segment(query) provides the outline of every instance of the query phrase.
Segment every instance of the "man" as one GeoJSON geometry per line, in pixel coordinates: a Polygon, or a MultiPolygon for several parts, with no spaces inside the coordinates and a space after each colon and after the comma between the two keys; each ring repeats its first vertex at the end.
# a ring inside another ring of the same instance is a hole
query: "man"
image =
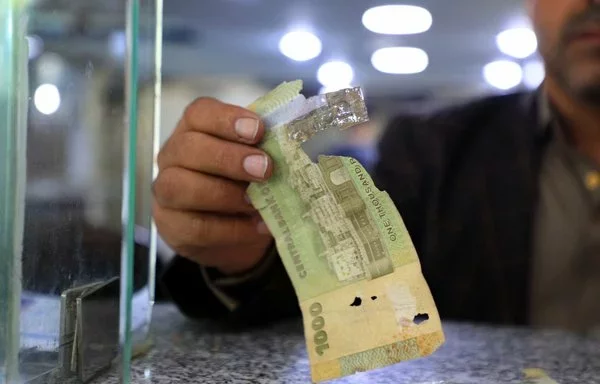
{"type": "MultiPolygon", "coordinates": [[[[600,217],[600,31],[600,0],[527,0],[527,4],[546,65],[547,78],[538,92],[489,97],[427,117],[399,117],[391,123],[380,144],[380,160],[373,174],[379,188],[388,192],[402,215],[421,260],[423,271],[443,319],[566,328],[585,331],[600,324],[600,217]]],[[[161,236],[180,254],[164,276],[164,284],[183,312],[192,317],[222,318],[243,324],[259,323],[299,313],[295,295],[264,224],[244,196],[247,182],[268,180],[274,166],[271,161],[257,146],[265,129],[254,114],[242,108],[202,98],[191,104],[158,157],[160,172],[155,184],[154,214],[161,236]]]]}

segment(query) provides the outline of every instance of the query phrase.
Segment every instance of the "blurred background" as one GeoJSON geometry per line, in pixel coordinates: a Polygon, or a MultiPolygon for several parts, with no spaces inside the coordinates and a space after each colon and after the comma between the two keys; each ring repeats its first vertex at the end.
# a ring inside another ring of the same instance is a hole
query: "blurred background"
{"type": "MultiPolygon", "coordinates": [[[[306,146],[311,155],[322,153],[353,155],[369,167],[377,158],[375,144],[389,118],[404,111],[423,112],[489,94],[536,89],[545,74],[536,52],[536,41],[520,0],[458,0],[390,1],[341,0],[166,0],[164,6],[160,145],[170,134],[186,105],[198,96],[209,96],[244,106],[284,80],[303,79],[306,96],[350,86],[363,87],[372,120],[369,124],[342,132],[328,132],[306,146]]],[[[101,269],[104,277],[118,259],[120,248],[125,113],[124,64],[126,59],[125,0],[39,0],[34,2],[28,24],[30,106],[28,124],[28,172],[25,262],[34,289],[42,272],[36,272],[41,260],[71,259],[67,268],[39,290],[50,292],[63,290],[59,275],[69,273],[68,286],[89,279],[86,271],[101,269]],[[109,263],[95,268],[88,263],[109,263]]],[[[149,227],[154,80],[154,1],[142,0],[142,24],[140,66],[139,138],[137,220],[140,231],[149,227]]],[[[168,259],[169,249],[159,248],[161,258],[168,259]]]]}
{"type": "MultiPolygon", "coordinates": [[[[353,86],[362,86],[372,121],[346,131],[321,133],[304,147],[310,155],[329,154],[353,156],[370,169],[377,158],[376,144],[389,119],[402,112],[421,113],[489,94],[533,90],[540,84],[545,72],[536,52],[537,44],[520,0],[425,0],[421,1],[307,0],[165,0],[162,20],[156,17],[157,0],[139,0],[139,66],[134,76],[139,81],[137,115],[128,117],[126,88],[127,36],[126,0],[27,0],[30,6],[26,27],[28,86],[25,218],[25,230],[22,259],[21,349],[35,354],[20,356],[32,376],[57,365],[61,314],[60,294],[93,283],[104,283],[120,276],[123,233],[124,180],[130,175],[138,182],[135,197],[135,291],[140,299],[133,310],[143,316],[133,324],[147,324],[155,278],[151,247],[151,186],[153,175],[153,151],[167,140],[186,106],[197,97],[206,96],[245,106],[283,81],[303,79],[305,97],[353,86]],[[137,116],[137,165],[129,173],[127,168],[128,122],[137,116]],[[156,70],[162,77],[162,98],[160,104],[155,103],[156,70]],[[156,45],[157,30],[162,36],[162,65],[156,45]],[[50,356],[41,360],[37,353],[49,350],[50,356]]],[[[158,241],[158,273],[172,255],[172,251],[158,241]]]]}

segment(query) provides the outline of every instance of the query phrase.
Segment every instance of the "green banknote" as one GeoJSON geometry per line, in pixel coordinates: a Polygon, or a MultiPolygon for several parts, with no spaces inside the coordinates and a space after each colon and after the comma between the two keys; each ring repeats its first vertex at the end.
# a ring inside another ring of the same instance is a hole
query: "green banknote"
{"type": "Polygon", "coordinates": [[[295,290],[303,316],[304,329],[313,382],[320,382],[429,355],[445,342],[439,316],[428,286],[422,275],[419,259],[400,215],[386,192],[378,190],[370,176],[359,162],[350,157],[320,156],[316,164],[302,149],[302,144],[319,132],[328,129],[344,129],[369,121],[361,89],[352,88],[308,98],[301,95],[302,81],[285,82],[249,106],[265,120],[267,132],[261,146],[274,160],[274,175],[268,182],[250,184],[248,194],[275,238],[277,249],[295,290]]]}
{"type": "Polygon", "coordinates": [[[559,384],[549,376],[544,370],[537,368],[527,368],[523,370],[524,377],[525,375],[525,380],[522,384],[559,384]]]}

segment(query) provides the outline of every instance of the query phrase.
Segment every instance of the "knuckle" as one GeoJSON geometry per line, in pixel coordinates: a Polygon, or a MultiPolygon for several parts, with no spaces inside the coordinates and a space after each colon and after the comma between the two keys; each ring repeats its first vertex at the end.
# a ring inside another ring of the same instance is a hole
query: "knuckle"
{"type": "Polygon", "coordinates": [[[179,176],[177,170],[172,168],[168,168],[160,172],[156,180],[153,184],[153,188],[155,195],[157,199],[160,204],[167,205],[171,203],[176,199],[179,181],[179,176]]]}
{"type": "Polygon", "coordinates": [[[178,141],[178,153],[186,157],[195,157],[203,154],[207,151],[202,147],[206,147],[206,141],[207,135],[201,133],[185,132],[179,136],[178,141]]]}
{"type": "Polygon", "coordinates": [[[172,144],[173,141],[175,136],[171,136],[166,142],[158,153],[156,159],[159,170],[165,167],[167,163],[167,159],[171,150],[172,144]]]}
{"type": "Polygon", "coordinates": [[[222,145],[214,149],[213,161],[216,168],[220,170],[224,170],[233,169],[235,162],[236,154],[234,150],[224,145],[222,145]]]}
{"type": "Polygon", "coordinates": [[[182,132],[184,133],[179,133],[175,134],[171,137],[169,141],[169,145],[167,146],[165,151],[165,155],[174,154],[178,154],[186,150],[186,145],[188,140],[188,136],[187,132],[182,132]]]}
{"type": "Polygon", "coordinates": [[[221,206],[231,201],[232,194],[230,185],[225,181],[221,181],[216,183],[205,191],[198,192],[203,194],[203,196],[198,196],[198,198],[207,199],[212,203],[221,206]]]}
{"type": "Polygon", "coordinates": [[[177,231],[174,231],[172,227],[173,222],[166,211],[155,201],[153,204],[153,210],[152,214],[158,231],[161,237],[172,249],[176,250],[184,245],[182,241],[180,236],[177,236],[177,231]]]}
{"type": "Polygon", "coordinates": [[[202,162],[205,157],[206,152],[205,135],[198,132],[184,132],[172,136],[169,143],[162,152],[162,163],[158,163],[160,167],[162,165],[161,169],[170,166],[180,166],[191,161],[196,162],[202,162]]]}
{"type": "Polygon", "coordinates": [[[164,148],[157,154],[157,158],[156,159],[158,168],[161,169],[164,167],[165,161],[165,157],[164,148]]]}
{"type": "Polygon", "coordinates": [[[212,233],[210,224],[207,220],[203,215],[197,215],[191,220],[190,229],[191,234],[196,240],[199,245],[203,246],[211,242],[211,237],[212,233]]]}
{"type": "Polygon", "coordinates": [[[246,237],[248,231],[249,223],[247,220],[242,219],[232,220],[232,224],[228,234],[228,238],[230,238],[233,243],[241,243],[246,237]]]}
{"type": "Polygon", "coordinates": [[[187,137],[186,133],[175,133],[170,137],[159,152],[157,156],[157,164],[160,170],[164,168],[175,162],[180,161],[182,152],[185,150],[186,141],[187,137]]]}
{"type": "Polygon", "coordinates": [[[158,230],[161,234],[161,236],[164,236],[163,231],[164,233],[162,210],[156,198],[154,198],[152,204],[152,217],[154,220],[158,230]]]}
{"type": "Polygon", "coordinates": [[[206,140],[210,137],[204,133],[196,132],[187,132],[180,135],[177,145],[177,153],[180,159],[193,159],[194,162],[200,162],[200,166],[204,161],[209,149],[209,144],[206,140]]]}
{"type": "Polygon", "coordinates": [[[214,108],[215,104],[220,103],[216,99],[209,97],[198,97],[184,109],[183,118],[186,122],[190,122],[194,120],[195,117],[207,110],[214,108]]]}

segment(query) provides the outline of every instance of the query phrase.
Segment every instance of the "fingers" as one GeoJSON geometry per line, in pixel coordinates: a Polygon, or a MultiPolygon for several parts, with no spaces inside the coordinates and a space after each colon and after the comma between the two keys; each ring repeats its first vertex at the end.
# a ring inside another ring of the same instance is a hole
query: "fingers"
{"type": "Polygon", "coordinates": [[[211,98],[199,98],[189,105],[186,109],[178,129],[188,131],[202,132],[225,140],[250,144],[256,144],[262,139],[264,132],[264,125],[257,114],[238,106],[227,104],[211,98]]]}
{"type": "Polygon", "coordinates": [[[191,170],[240,181],[262,181],[270,176],[272,171],[272,160],[261,150],[248,145],[231,142],[202,133],[196,132],[185,132],[185,133],[173,135],[165,145],[158,158],[159,169],[162,171],[170,167],[181,167],[191,170]]]}
{"type": "Polygon", "coordinates": [[[262,140],[264,128],[257,115],[243,108],[223,103],[213,99],[204,98],[197,100],[187,108],[174,133],[165,144],[158,155],[159,174],[153,185],[153,216],[162,238],[179,254],[205,265],[218,266],[219,270],[235,273],[249,268],[261,259],[272,241],[272,237],[262,222],[258,213],[245,198],[245,192],[248,182],[260,182],[269,178],[273,170],[272,160],[260,149],[254,146],[262,140]]]}
{"type": "Polygon", "coordinates": [[[154,217],[161,236],[173,249],[179,252],[189,252],[189,246],[198,249],[204,248],[227,247],[232,245],[255,244],[262,237],[269,238],[269,234],[264,228],[259,216],[231,216],[166,209],[154,204],[154,217]]]}
{"type": "Polygon", "coordinates": [[[175,210],[185,210],[232,214],[239,213],[254,213],[255,209],[246,198],[246,191],[247,183],[238,182],[193,171],[183,168],[170,167],[166,169],[159,174],[153,185],[153,191],[158,204],[163,208],[175,210]]]}

